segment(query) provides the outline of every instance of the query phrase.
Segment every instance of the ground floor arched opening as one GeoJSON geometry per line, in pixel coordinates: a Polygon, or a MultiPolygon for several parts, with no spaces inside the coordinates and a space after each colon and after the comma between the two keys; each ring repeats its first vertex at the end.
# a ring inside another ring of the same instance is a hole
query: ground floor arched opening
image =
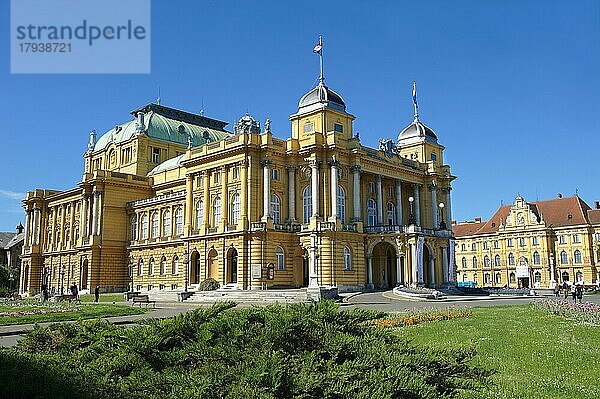
{"type": "Polygon", "coordinates": [[[80,286],[82,290],[85,290],[89,288],[88,285],[89,265],[88,259],[84,259],[82,262],[81,266],[80,275],[80,286]]]}
{"type": "Polygon", "coordinates": [[[238,253],[235,248],[231,248],[228,252],[227,259],[227,272],[226,283],[237,283],[238,265],[238,253]]]}
{"type": "Polygon", "coordinates": [[[200,256],[199,252],[193,251],[190,258],[190,265],[186,265],[186,267],[189,267],[189,284],[199,284],[202,277],[201,269],[200,256]]]}
{"type": "Polygon", "coordinates": [[[382,242],[375,245],[372,252],[373,282],[375,288],[387,289],[396,286],[399,282],[397,271],[397,257],[395,248],[389,242],[382,242]]]}
{"type": "Polygon", "coordinates": [[[207,278],[211,278],[217,281],[219,281],[219,266],[217,256],[218,256],[217,251],[213,248],[208,252],[207,257],[207,278]]]}
{"type": "Polygon", "coordinates": [[[307,249],[299,249],[294,252],[294,271],[293,282],[294,286],[299,287],[307,287],[309,283],[309,255],[307,249]]]}

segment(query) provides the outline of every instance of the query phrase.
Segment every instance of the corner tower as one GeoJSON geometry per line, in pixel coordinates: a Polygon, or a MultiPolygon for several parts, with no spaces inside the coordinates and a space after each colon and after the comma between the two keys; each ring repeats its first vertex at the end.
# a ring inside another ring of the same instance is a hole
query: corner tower
{"type": "Polygon", "coordinates": [[[444,147],[438,143],[437,137],[434,131],[419,120],[416,87],[416,83],[413,81],[413,95],[414,117],[413,122],[405,128],[399,133],[397,145],[398,153],[401,157],[417,161],[422,163],[426,163],[430,162],[438,166],[443,165],[443,153],[444,147]]]}

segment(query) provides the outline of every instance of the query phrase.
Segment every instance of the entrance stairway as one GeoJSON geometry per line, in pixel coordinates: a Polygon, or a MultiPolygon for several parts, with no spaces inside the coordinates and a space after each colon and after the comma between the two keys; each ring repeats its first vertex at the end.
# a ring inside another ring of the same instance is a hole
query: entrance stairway
{"type": "MultiPolygon", "coordinates": [[[[191,295],[183,301],[193,303],[211,303],[227,301],[232,301],[240,303],[258,303],[262,304],[269,303],[298,303],[309,302],[305,289],[267,290],[243,290],[225,289],[227,290],[209,291],[187,291],[191,295]]],[[[180,295],[181,291],[150,291],[148,294],[151,300],[159,302],[176,302],[180,300],[180,295]]]]}

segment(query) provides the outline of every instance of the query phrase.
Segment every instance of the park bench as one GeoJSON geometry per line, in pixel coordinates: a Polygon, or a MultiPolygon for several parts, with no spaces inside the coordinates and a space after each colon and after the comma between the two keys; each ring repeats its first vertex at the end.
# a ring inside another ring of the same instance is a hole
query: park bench
{"type": "Polygon", "coordinates": [[[156,301],[150,300],[148,295],[137,295],[132,297],[132,305],[136,305],[134,304],[139,303],[141,308],[142,303],[148,306],[148,304],[152,304],[155,309],[155,307],[156,301]]]}

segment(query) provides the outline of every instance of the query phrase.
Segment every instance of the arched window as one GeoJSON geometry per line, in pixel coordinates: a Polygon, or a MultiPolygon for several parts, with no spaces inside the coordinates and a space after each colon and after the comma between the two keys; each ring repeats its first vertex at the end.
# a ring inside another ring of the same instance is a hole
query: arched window
{"type": "Polygon", "coordinates": [[[142,216],[141,223],[142,234],[141,235],[144,240],[148,238],[148,215],[146,214],[145,214],[142,216]]]}
{"type": "Polygon", "coordinates": [[[152,216],[151,229],[151,234],[152,238],[154,238],[158,237],[159,229],[159,214],[158,212],[154,212],[152,216]]]}
{"type": "Polygon", "coordinates": [[[583,273],[579,271],[577,272],[576,273],[576,282],[580,283],[584,281],[583,273]]]}
{"type": "Polygon", "coordinates": [[[500,266],[501,262],[501,260],[500,255],[495,255],[494,260],[494,265],[496,266],[500,266]]]}
{"type": "Polygon", "coordinates": [[[133,241],[137,239],[137,215],[134,215],[131,220],[131,240],[133,241]]]}
{"type": "Polygon", "coordinates": [[[476,286],[478,282],[478,275],[475,273],[473,276],[473,281],[476,286]]]}
{"type": "Polygon", "coordinates": [[[177,255],[175,255],[173,259],[172,272],[172,274],[177,275],[179,271],[179,260],[177,255]]]}
{"type": "Polygon", "coordinates": [[[166,259],[163,255],[163,258],[161,260],[160,271],[160,275],[165,275],[166,273],[166,259]]]}
{"type": "Polygon", "coordinates": [[[560,255],[560,258],[561,264],[568,264],[568,256],[566,252],[567,251],[562,251],[560,255]]]}
{"type": "Polygon", "coordinates": [[[234,225],[238,224],[240,213],[240,194],[236,192],[233,196],[232,198],[230,216],[230,223],[234,225]]]}
{"type": "Polygon", "coordinates": [[[496,284],[500,284],[501,282],[501,275],[499,272],[495,274],[495,282],[496,284]]]}
{"type": "Polygon", "coordinates": [[[349,248],[345,246],[344,251],[344,267],[346,271],[352,270],[351,269],[352,265],[351,264],[351,253],[349,248]]]}
{"type": "Polygon", "coordinates": [[[178,207],[176,211],[175,212],[175,225],[176,235],[181,235],[183,231],[183,211],[182,207],[178,207]]]}
{"type": "Polygon", "coordinates": [[[370,198],[367,202],[367,225],[370,226],[375,226],[376,224],[376,204],[375,200],[371,199],[370,198]]]}
{"type": "Polygon", "coordinates": [[[221,216],[221,199],[218,195],[214,200],[213,205],[213,227],[217,227],[219,225],[221,216]]]}
{"type": "Polygon", "coordinates": [[[337,191],[337,210],[338,216],[343,224],[344,223],[345,223],[346,210],[345,205],[346,202],[345,191],[342,186],[338,186],[337,191]]]}
{"type": "Polygon", "coordinates": [[[201,226],[203,222],[204,210],[204,204],[202,200],[201,200],[197,202],[196,207],[196,229],[200,229],[201,226]]]}
{"type": "Polygon", "coordinates": [[[575,250],[574,253],[574,263],[578,264],[581,263],[582,263],[581,253],[580,250],[575,250]]]}
{"type": "Polygon", "coordinates": [[[273,194],[271,196],[270,209],[274,224],[280,224],[281,222],[281,203],[280,199],[277,195],[273,194]]]}
{"type": "Polygon", "coordinates": [[[509,276],[509,282],[511,283],[515,283],[516,279],[515,273],[513,272],[511,272],[509,276]]]}
{"type": "Polygon", "coordinates": [[[485,255],[487,256],[484,256],[484,265],[485,267],[489,267],[490,265],[490,260],[489,256],[485,255]]]}
{"type": "Polygon", "coordinates": [[[463,244],[461,244],[461,249],[462,251],[466,251],[466,246],[463,242],[463,244]]]}
{"type": "Polygon", "coordinates": [[[388,202],[387,205],[386,219],[388,225],[395,225],[396,223],[396,215],[395,206],[392,202],[388,202]]]}
{"type": "Polygon", "coordinates": [[[567,281],[570,281],[570,278],[569,273],[565,271],[565,272],[562,273],[561,278],[562,276],[562,280],[563,282],[567,281]]]}
{"type": "Polygon", "coordinates": [[[144,264],[143,259],[140,258],[138,262],[138,267],[137,274],[138,276],[142,276],[143,274],[143,268],[144,264]]]}
{"type": "Polygon", "coordinates": [[[475,255],[472,259],[472,264],[473,268],[476,268],[478,265],[477,258],[475,255]]]}
{"type": "Polygon", "coordinates": [[[537,265],[539,265],[541,262],[540,256],[538,252],[536,250],[533,255],[533,263],[537,265]]]}
{"type": "Polygon", "coordinates": [[[163,234],[161,234],[165,237],[169,237],[171,234],[171,215],[170,210],[167,209],[163,214],[163,234]]]}
{"type": "Polygon", "coordinates": [[[310,185],[303,190],[303,223],[309,223],[310,218],[312,215],[313,210],[312,209],[312,189],[310,185]]]}
{"type": "Polygon", "coordinates": [[[485,273],[484,276],[484,284],[491,284],[491,274],[489,273],[485,273]]]}
{"type": "Polygon", "coordinates": [[[467,261],[465,257],[463,257],[462,260],[462,267],[465,268],[467,267],[467,261]]]}
{"type": "Polygon", "coordinates": [[[285,270],[285,254],[283,248],[278,246],[276,249],[276,253],[277,269],[281,271],[285,270]]]}
{"type": "Polygon", "coordinates": [[[538,271],[534,273],[534,283],[541,283],[541,273],[538,271]]]}
{"type": "Polygon", "coordinates": [[[513,253],[509,253],[508,258],[508,264],[512,266],[515,265],[515,258],[513,253]]]}
{"type": "Polygon", "coordinates": [[[150,276],[154,275],[154,258],[150,258],[149,267],[149,274],[150,276]]]}

